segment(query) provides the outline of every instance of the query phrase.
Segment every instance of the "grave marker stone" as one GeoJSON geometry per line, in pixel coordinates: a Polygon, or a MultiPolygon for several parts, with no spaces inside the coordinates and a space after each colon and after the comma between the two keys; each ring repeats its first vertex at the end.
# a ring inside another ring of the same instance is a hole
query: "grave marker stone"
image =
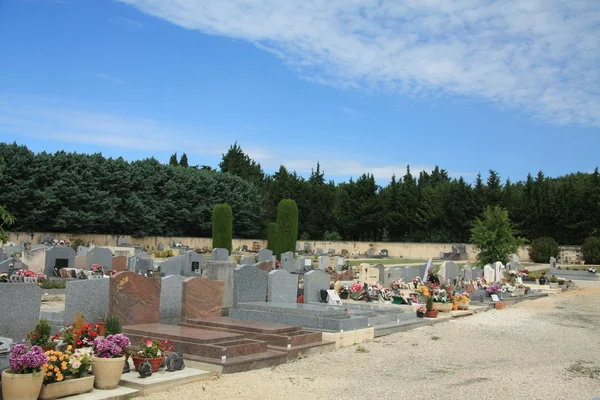
{"type": "Polygon", "coordinates": [[[320,291],[329,289],[330,285],[330,279],[328,275],[318,270],[313,270],[304,274],[304,303],[319,303],[321,299],[320,291]]]}
{"type": "Polygon", "coordinates": [[[273,270],[273,262],[271,261],[265,261],[254,264],[254,266],[257,268],[268,273],[269,272],[273,270]]]}
{"type": "Polygon", "coordinates": [[[483,273],[482,269],[476,266],[475,266],[471,268],[472,272],[472,279],[476,279],[475,280],[478,278],[483,277],[483,273]]]}
{"type": "Polygon", "coordinates": [[[483,276],[487,283],[495,282],[495,270],[488,264],[489,265],[485,265],[483,269],[483,276]]]}
{"type": "Polygon", "coordinates": [[[472,269],[467,266],[465,266],[461,271],[461,275],[465,281],[469,281],[473,279],[472,270],[472,269]]]}
{"type": "Polygon", "coordinates": [[[323,271],[323,270],[327,269],[330,265],[330,261],[329,256],[319,256],[318,259],[318,269],[323,271]]]}
{"type": "Polygon", "coordinates": [[[340,271],[344,265],[345,263],[345,258],[343,257],[337,256],[335,257],[334,258],[334,270],[336,271],[340,271]]]}
{"type": "Polygon", "coordinates": [[[85,269],[90,271],[93,264],[98,264],[106,269],[110,269],[112,266],[112,261],[113,255],[110,249],[106,248],[99,247],[95,247],[87,252],[86,263],[85,269]]]}
{"type": "Polygon", "coordinates": [[[182,306],[182,298],[183,282],[186,278],[180,275],[171,275],[162,278],[161,289],[159,313],[159,322],[166,324],[176,325],[181,322],[182,306]]]}
{"type": "Polygon", "coordinates": [[[243,265],[235,268],[233,274],[233,301],[234,305],[239,303],[254,302],[266,302],[267,282],[267,272],[261,270],[252,265],[243,265]]]}
{"type": "Polygon", "coordinates": [[[550,257],[549,263],[551,268],[554,269],[556,269],[557,263],[557,261],[555,257],[550,257]]]}
{"type": "Polygon", "coordinates": [[[113,258],[112,266],[112,270],[114,270],[118,272],[126,271],[127,269],[127,265],[128,259],[127,261],[127,256],[118,256],[113,258]]]}
{"type": "Polygon", "coordinates": [[[162,282],[160,278],[147,278],[133,272],[119,272],[110,279],[109,314],[118,316],[121,322],[122,326],[154,323],[158,323],[159,317],[161,286],[162,282]]]}
{"type": "Polygon", "coordinates": [[[382,282],[383,284],[383,281],[385,273],[385,266],[382,264],[376,264],[373,268],[378,270],[378,278],[377,282],[382,282]]]}
{"type": "Polygon", "coordinates": [[[245,256],[247,257],[242,257],[240,261],[240,265],[252,265],[256,263],[256,259],[253,257],[245,256]]]}
{"type": "Polygon", "coordinates": [[[224,297],[224,282],[215,280],[210,280],[205,278],[191,277],[183,281],[181,313],[181,319],[184,323],[190,319],[212,317],[220,317],[222,314],[222,304],[225,302],[224,297]]]}
{"type": "Polygon", "coordinates": [[[379,281],[379,270],[373,267],[372,268],[370,264],[362,263],[360,264],[359,279],[359,283],[363,284],[366,283],[370,284],[379,281]]]}
{"type": "Polygon", "coordinates": [[[100,279],[76,280],[66,282],[64,317],[64,324],[73,323],[77,312],[82,312],[88,322],[97,322],[106,317],[109,311],[110,281],[109,277],[100,279]]]}
{"type": "Polygon", "coordinates": [[[216,248],[212,250],[212,252],[211,257],[212,261],[223,262],[227,262],[229,259],[229,253],[227,249],[216,248]]]}
{"type": "Polygon", "coordinates": [[[268,273],[268,301],[275,303],[297,303],[298,283],[298,274],[291,274],[284,270],[274,270],[268,273]]]}
{"type": "Polygon", "coordinates": [[[504,275],[505,266],[500,262],[495,262],[493,266],[493,267],[495,271],[495,277],[496,281],[500,282],[502,279],[504,275]]]}
{"type": "Polygon", "coordinates": [[[233,303],[233,273],[236,266],[235,263],[229,262],[206,261],[201,276],[210,280],[221,281],[223,282],[223,291],[222,298],[223,302],[222,307],[227,308],[232,307],[233,303]]]}
{"type": "Polygon", "coordinates": [[[4,337],[19,341],[24,340],[27,334],[34,328],[40,317],[41,300],[43,292],[41,288],[34,284],[18,283],[1,283],[0,296],[0,302],[3,306],[0,315],[0,337],[4,337]]]}
{"type": "Polygon", "coordinates": [[[327,289],[328,299],[328,304],[333,305],[341,305],[343,304],[337,292],[334,290],[329,289],[328,291],[327,289]]]}
{"type": "Polygon", "coordinates": [[[452,261],[447,261],[446,264],[446,279],[450,279],[455,280],[458,278],[459,272],[459,266],[455,263],[452,261]]]}
{"type": "Polygon", "coordinates": [[[289,272],[298,273],[304,270],[302,265],[301,267],[299,260],[294,259],[294,253],[290,252],[286,252],[281,255],[281,263],[280,268],[285,270],[289,272]]]}
{"type": "Polygon", "coordinates": [[[273,252],[271,250],[263,248],[261,248],[258,253],[259,258],[259,262],[270,261],[271,261],[273,256],[273,252]]]}
{"type": "Polygon", "coordinates": [[[54,246],[46,250],[44,272],[48,277],[55,276],[60,276],[60,273],[56,274],[55,271],[55,266],[57,269],[66,268],[75,268],[75,260],[76,254],[74,250],[70,247],[62,246],[54,246]]]}

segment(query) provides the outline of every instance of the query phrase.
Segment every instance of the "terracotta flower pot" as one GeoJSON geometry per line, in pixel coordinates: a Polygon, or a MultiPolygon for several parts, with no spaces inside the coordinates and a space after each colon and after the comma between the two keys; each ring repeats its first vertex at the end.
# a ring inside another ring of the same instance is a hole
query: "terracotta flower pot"
{"type": "Polygon", "coordinates": [[[89,392],[93,390],[95,376],[91,376],[74,379],[69,379],[58,382],[43,385],[38,398],[40,400],[49,400],[89,392]]]}
{"type": "Polygon", "coordinates": [[[435,310],[431,311],[427,311],[425,312],[425,316],[428,318],[437,318],[438,314],[438,310],[435,310]]]}
{"type": "Polygon", "coordinates": [[[117,387],[122,374],[125,361],[124,355],[116,358],[106,358],[92,357],[92,373],[95,377],[94,386],[98,389],[113,389],[117,387]]]}
{"type": "Polygon", "coordinates": [[[140,364],[145,360],[149,361],[152,367],[152,372],[157,372],[159,369],[164,357],[153,358],[149,358],[139,357],[132,355],[132,360],[134,364],[135,370],[138,371],[139,369],[140,364]]]}
{"type": "Polygon", "coordinates": [[[55,344],[51,344],[53,345],[44,346],[40,346],[44,352],[55,350],[56,346],[55,344]]]}
{"type": "Polygon", "coordinates": [[[101,336],[105,336],[105,322],[99,322],[97,323],[98,329],[98,335],[101,336]]]}
{"type": "Polygon", "coordinates": [[[4,400],[35,400],[37,399],[41,389],[44,377],[43,372],[30,373],[26,374],[14,374],[8,370],[2,371],[2,395],[4,400]]]}

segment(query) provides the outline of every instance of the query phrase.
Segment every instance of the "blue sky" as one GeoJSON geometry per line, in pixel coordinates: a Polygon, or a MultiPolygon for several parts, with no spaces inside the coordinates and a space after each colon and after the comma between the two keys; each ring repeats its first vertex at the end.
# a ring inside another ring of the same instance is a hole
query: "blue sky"
{"type": "Polygon", "coordinates": [[[234,140],[270,174],[282,164],[306,176],[319,160],[327,177],[338,182],[369,171],[384,185],[394,173],[402,176],[408,163],[413,171],[439,166],[472,182],[477,172],[498,171],[503,179],[519,180],[541,169],[550,177],[578,171],[590,172],[598,165],[600,137],[600,1],[576,1],[408,0],[404,1],[346,0],[252,0],[134,0],[110,1],[37,0],[0,0],[0,140],[27,145],[32,151],[77,151],[133,160],[153,156],[165,163],[171,154],[186,152],[191,164],[216,166],[234,140]]]}

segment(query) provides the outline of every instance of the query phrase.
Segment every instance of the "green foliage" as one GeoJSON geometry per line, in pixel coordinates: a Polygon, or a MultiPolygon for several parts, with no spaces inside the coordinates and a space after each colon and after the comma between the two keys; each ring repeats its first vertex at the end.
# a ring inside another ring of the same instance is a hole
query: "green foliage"
{"type": "Polygon", "coordinates": [[[82,239],[78,237],[70,237],[69,240],[71,245],[70,246],[76,253],[77,251],[79,246],[87,247],[89,246],[89,242],[82,239]]]}
{"type": "Polygon", "coordinates": [[[429,311],[433,311],[434,307],[433,306],[433,298],[431,296],[427,296],[426,305],[426,310],[429,311]]]}
{"type": "Polygon", "coordinates": [[[175,256],[171,248],[163,251],[153,250],[152,253],[155,258],[167,258],[175,256]]]}
{"type": "Polygon", "coordinates": [[[554,275],[552,275],[550,279],[550,282],[553,283],[558,283],[558,278],[554,275]]]}
{"type": "Polygon", "coordinates": [[[118,334],[122,332],[122,329],[120,321],[118,317],[116,316],[110,316],[106,318],[105,325],[105,336],[118,334]]]}
{"type": "Polygon", "coordinates": [[[588,237],[584,242],[582,249],[583,257],[586,264],[600,264],[600,238],[596,237],[588,237]]]}
{"type": "Polygon", "coordinates": [[[218,204],[213,207],[212,244],[212,248],[223,248],[227,249],[231,255],[232,249],[232,238],[233,216],[231,207],[227,203],[223,204],[218,204]]]}
{"type": "Polygon", "coordinates": [[[175,154],[172,154],[169,161],[169,165],[173,166],[177,166],[179,165],[177,159],[177,153],[173,153],[175,154]]]}
{"type": "Polygon", "coordinates": [[[188,159],[186,154],[184,153],[183,153],[179,162],[179,165],[186,168],[188,167],[188,159]]]}
{"type": "Polygon", "coordinates": [[[229,173],[240,177],[256,185],[261,185],[264,179],[264,174],[259,163],[257,163],[244,153],[240,146],[235,142],[229,149],[227,153],[223,155],[222,161],[219,165],[221,172],[229,173]]]}
{"type": "Polygon", "coordinates": [[[537,263],[548,263],[550,257],[558,257],[559,249],[559,245],[553,238],[547,237],[544,237],[533,240],[529,249],[529,256],[531,260],[537,263]]]}
{"type": "Polygon", "coordinates": [[[308,233],[307,232],[303,232],[300,236],[299,239],[302,241],[306,241],[310,240],[310,237],[308,233]]]}
{"type": "Polygon", "coordinates": [[[478,248],[479,252],[477,259],[479,265],[481,266],[499,261],[505,264],[509,261],[508,257],[519,249],[525,242],[525,240],[516,236],[517,232],[513,227],[508,215],[509,212],[497,206],[492,207],[487,207],[481,219],[477,217],[471,230],[471,242],[478,248]]]}
{"type": "Polygon", "coordinates": [[[34,331],[29,333],[28,338],[32,346],[35,345],[41,346],[45,346],[49,345],[51,336],[51,326],[48,320],[44,318],[41,318],[36,325],[34,331]]]}
{"type": "Polygon", "coordinates": [[[290,251],[295,252],[298,233],[298,208],[295,200],[285,199],[280,201],[277,211],[277,255],[278,257],[283,253],[290,251]]]}
{"type": "Polygon", "coordinates": [[[40,287],[44,289],[65,289],[66,287],[66,281],[64,280],[59,280],[54,279],[50,280],[46,280],[42,281],[40,287]]]}
{"type": "Polygon", "coordinates": [[[275,254],[277,254],[277,224],[276,222],[272,222],[268,224],[268,234],[267,238],[268,240],[267,249],[271,250],[275,254]]]}
{"type": "Polygon", "coordinates": [[[326,241],[341,241],[342,239],[341,235],[336,231],[331,231],[333,232],[326,231],[323,236],[323,240],[326,241]]]}

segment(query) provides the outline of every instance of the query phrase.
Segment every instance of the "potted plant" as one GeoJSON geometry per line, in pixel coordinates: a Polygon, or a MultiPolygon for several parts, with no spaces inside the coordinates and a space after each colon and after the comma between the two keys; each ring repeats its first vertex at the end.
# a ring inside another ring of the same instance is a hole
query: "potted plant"
{"type": "Polygon", "coordinates": [[[65,352],[55,351],[50,351],[45,354],[49,357],[47,363],[43,366],[44,378],[44,383],[38,398],[41,400],[49,400],[88,392],[93,390],[94,376],[89,374],[91,363],[90,355],[85,353],[75,354],[72,353],[73,347],[69,345],[65,352]]]}
{"type": "Polygon", "coordinates": [[[426,310],[425,308],[421,306],[416,311],[416,316],[419,318],[424,318],[426,315],[426,310]]]}
{"type": "Polygon", "coordinates": [[[51,326],[48,320],[42,317],[36,325],[35,329],[27,335],[27,340],[30,342],[31,346],[38,346],[42,347],[42,350],[45,351],[54,350],[56,344],[53,341],[51,337],[51,326]]]}
{"type": "Polygon", "coordinates": [[[105,331],[106,336],[110,335],[114,335],[118,334],[123,332],[122,331],[121,324],[119,318],[116,316],[110,316],[106,318],[105,331]]]}
{"type": "Polygon", "coordinates": [[[123,353],[130,343],[130,339],[120,333],[115,335],[110,335],[105,338],[96,338],[94,342],[92,362],[92,372],[95,377],[94,386],[99,389],[114,389],[118,384],[123,371],[124,365],[126,358],[123,353]]]}
{"type": "Polygon", "coordinates": [[[132,355],[132,361],[137,372],[141,363],[146,360],[150,362],[153,372],[157,372],[167,352],[173,349],[170,340],[163,340],[163,341],[148,339],[143,339],[139,351],[138,351],[132,355]]]}
{"type": "Polygon", "coordinates": [[[550,279],[550,288],[557,289],[558,287],[558,279],[554,276],[556,275],[552,275],[552,277],[550,279]]]}
{"type": "Polygon", "coordinates": [[[427,297],[426,305],[426,309],[425,316],[428,318],[437,318],[438,314],[438,310],[436,310],[433,306],[433,298],[430,296],[427,297]]]}
{"type": "Polygon", "coordinates": [[[347,285],[343,285],[339,290],[339,295],[341,299],[347,299],[350,291],[349,287],[347,285]]]}
{"type": "Polygon", "coordinates": [[[436,304],[436,308],[438,311],[447,312],[451,311],[453,307],[453,299],[451,294],[447,289],[433,287],[430,291],[432,300],[436,304]]]}
{"type": "Polygon", "coordinates": [[[98,323],[96,323],[97,328],[97,332],[99,336],[105,336],[106,315],[104,315],[98,323]]]}
{"type": "Polygon", "coordinates": [[[468,292],[463,292],[456,298],[457,302],[458,310],[468,310],[470,303],[470,297],[468,292]]]}
{"type": "Polygon", "coordinates": [[[4,400],[33,400],[37,399],[43,382],[44,376],[41,371],[42,366],[46,363],[48,358],[40,346],[34,346],[29,348],[24,344],[17,344],[10,349],[9,362],[10,369],[2,371],[2,395],[4,400]]]}

